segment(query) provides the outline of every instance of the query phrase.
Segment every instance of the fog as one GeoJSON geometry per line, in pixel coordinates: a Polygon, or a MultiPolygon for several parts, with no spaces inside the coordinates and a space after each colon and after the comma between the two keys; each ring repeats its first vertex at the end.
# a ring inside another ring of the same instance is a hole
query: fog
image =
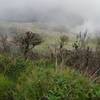
{"type": "Polygon", "coordinates": [[[10,21],[27,22],[37,22],[48,23],[52,23],[60,25],[66,25],[66,26],[77,30],[78,29],[86,29],[91,32],[93,32],[100,31],[100,10],[99,12],[100,6],[100,0],[0,0],[0,21],[10,21]]]}

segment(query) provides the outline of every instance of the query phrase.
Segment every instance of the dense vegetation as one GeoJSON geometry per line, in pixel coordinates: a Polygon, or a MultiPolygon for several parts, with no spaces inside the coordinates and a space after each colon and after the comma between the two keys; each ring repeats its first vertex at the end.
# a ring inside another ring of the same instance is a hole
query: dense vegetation
{"type": "MultiPolygon", "coordinates": [[[[0,64],[2,64],[6,62],[8,63],[7,70],[3,72],[2,73],[0,76],[0,99],[3,100],[41,100],[42,98],[48,98],[48,100],[83,100],[90,99],[99,98],[100,94],[100,85],[92,82],[93,81],[88,78],[87,78],[78,72],[74,70],[67,67],[66,69],[55,69],[55,65],[50,62],[46,60],[41,60],[33,62],[28,60],[27,61],[21,58],[20,59],[18,58],[14,59],[7,57],[9,56],[4,56],[0,55],[1,57],[2,62],[0,62],[0,64]]],[[[46,99],[42,99],[44,100],[46,99]]]]}
{"type": "Polygon", "coordinates": [[[73,50],[69,50],[64,47],[68,42],[69,38],[66,36],[61,36],[59,39],[58,46],[57,44],[52,47],[53,48],[49,47],[48,48],[45,52],[46,53],[37,52],[34,50],[35,46],[36,46],[42,43],[43,41],[40,35],[35,33],[30,32],[26,32],[26,33],[22,35],[23,34],[14,37],[12,42],[14,46],[13,48],[17,47],[16,48],[17,53],[15,52],[12,53],[11,48],[8,44],[7,37],[2,35],[1,40],[0,57],[0,100],[99,100],[100,98],[100,83],[99,85],[100,79],[100,72],[97,66],[100,64],[98,59],[95,60],[96,65],[92,62],[95,58],[100,56],[98,52],[99,52],[99,41],[97,51],[91,51],[87,45],[86,47],[86,42],[85,37],[86,39],[86,34],[85,32],[84,38],[78,37],[77,42],[76,40],[73,44],[73,50]]]}

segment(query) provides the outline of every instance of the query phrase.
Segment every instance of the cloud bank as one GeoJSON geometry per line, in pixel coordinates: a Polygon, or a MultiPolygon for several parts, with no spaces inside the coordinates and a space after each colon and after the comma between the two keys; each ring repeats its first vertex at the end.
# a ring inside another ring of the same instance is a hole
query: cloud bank
{"type": "Polygon", "coordinates": [[[65,24],[70,27],[77,27],[81,26],[82,27],[86,27],[88,30],[93,31],[100,31],[100,10],[99,12],[100,6],[100,0],[0,0],[0,20],[17,21],[22,21],[33,22],[31,21],[45,22],[61,24],[61,25],[65,24]]]}

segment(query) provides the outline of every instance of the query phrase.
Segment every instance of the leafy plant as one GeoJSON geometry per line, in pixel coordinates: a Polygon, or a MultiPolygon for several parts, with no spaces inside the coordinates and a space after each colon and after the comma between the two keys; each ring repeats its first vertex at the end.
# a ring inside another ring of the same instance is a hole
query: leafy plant
{"type": "Polygon", "coordinates": [[[0,74],[0,100],[13,100],[12,90],[13,86],[13,82],[7,79],[7,77],[3,76],[5,75],[0,74]]]}
{"type": "Polygon", "coordinates": [[[32,66],[32,62],[28,60],[24,60],[23,58],[19,57],[15,59],[13,63],[11,63],[9,68],[6,72],[5,75],[11,79],[15,80],[16,82],[18,78],[22,73],[23,75],[23,71],[24,73],[25,71],[28,66],[32,66]]]}
{"type": "Polygon", "coordinates": [[[44,66],[43,68],[39,65],[38,64],[34,64],[34,67],[31,67],[31,69],[28,69],[19,79],[16,88],[15,96],[15,100],[41,100],[41,98],[45,97],[49,99],[47,100],[82,100],[91,99],[95,97],[97,98],[98,97],[99,99],[99,94],[100,88],[99,90],[100,85],[97,85],[93,83],[87,78],[86,78],[79,73],[74,71],[75,70],[71,70],[68,68],[61,71],[59,68],[56,72],[54,68],[50,68],[49,65],[50,67],[49,63],[46,68],[44,66]]]}

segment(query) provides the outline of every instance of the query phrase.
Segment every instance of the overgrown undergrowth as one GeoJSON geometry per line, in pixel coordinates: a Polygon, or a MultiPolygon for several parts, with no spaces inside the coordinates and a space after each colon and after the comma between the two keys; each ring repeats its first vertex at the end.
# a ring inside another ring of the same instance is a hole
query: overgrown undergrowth
{"type": "Polygon", "coordinates": [[[36,61],[33,62],[29,60],[25,60],[22,58],[10,58],[7,56],[1,55],[0,58],[0,66],[1,64],[3,69],[3,67],[7,70],[2,70],[2,72],[0,76],[0,100],[43,100],[41,99],[46,100],[99,100],[100,96],[100,85],[96,83],[93,82],[88,78],[76,71],[66,67],[66,68],[61,70],[59,67],[56,70],[55,68],[55,64],[52,63],[47,60],[44,59],[36,61]],[[8,66],[5,66],[6,65],[8,66]],[[46,99],[43,99],[44,98],[46,99]]]}

